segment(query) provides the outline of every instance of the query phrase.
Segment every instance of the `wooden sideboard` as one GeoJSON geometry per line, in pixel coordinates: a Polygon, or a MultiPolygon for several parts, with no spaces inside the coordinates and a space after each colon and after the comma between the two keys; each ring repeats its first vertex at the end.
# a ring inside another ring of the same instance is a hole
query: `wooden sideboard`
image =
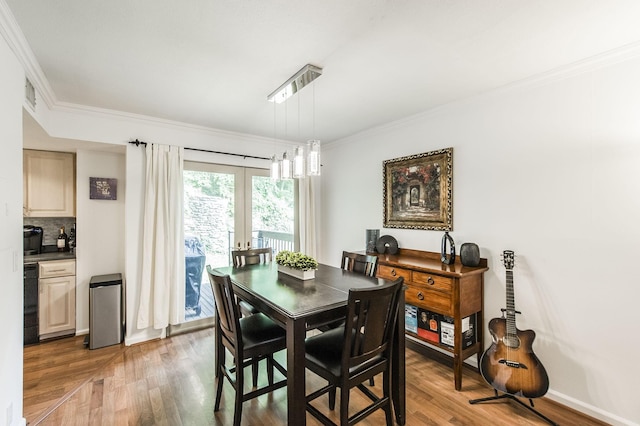
{"type": "Polygon", "coordinates": [[[446,265],[441,262],[440,253],[406,249],[400,249],[396,255],[377,254],[378,262],[376,275],[381,278],[392,279],[402,276],[406,285],[405,298],[406,305],[412,305],[425,312],[432,313],[433,321],[439,321],[436,328],[437,339],[433,331],[426,337],[427,333],[406,330],[406,334],[426,344],[433,345],[453,354],[454,381],[456,390],[460,390],[462,381],[462,365],[464,360],[476,354],[479,366],[483,350],[483,288],[484,272],[488,270],[486,258],[481,259],[478,267],[463,266],[457,257],[454,264],[446,265]],[[464,338],[463,327],[470,321],[475,336],[470,340],[469,333],[464,338]],[[448,332],[443,335],[447,338],[441,341],[443,320],[448,332]],[[449,339],[452,331],[453,342],[449,339]],[[451,330],[451,320],[454,325],[451,330]]]}

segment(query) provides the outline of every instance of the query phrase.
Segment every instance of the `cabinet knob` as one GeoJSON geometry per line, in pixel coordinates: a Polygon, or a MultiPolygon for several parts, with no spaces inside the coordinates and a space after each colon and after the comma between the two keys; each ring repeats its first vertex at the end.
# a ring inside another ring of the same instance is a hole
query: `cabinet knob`
{"type": "Polygon", "coordinates": [[[391,275],[395,277],[397,275],[395,269],[392,269],[391,271],[391,275]]]}
{"type": "Polygon", "coordinates": [[[428,284],[430,285],[434,285],[435,283],[434,279],[433,279],[430,275],[427,281],[428,284]]]}
{"type": "Polygon", "coordinates": [[[422,301],[423,299],[424,301],[424,294],[423,296],[422,292],[418,292],[417,297],[418,299],[422,301]]]}

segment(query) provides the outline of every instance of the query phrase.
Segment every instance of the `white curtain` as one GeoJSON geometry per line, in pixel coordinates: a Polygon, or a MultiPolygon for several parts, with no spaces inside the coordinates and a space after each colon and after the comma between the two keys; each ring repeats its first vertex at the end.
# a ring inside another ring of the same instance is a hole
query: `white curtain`
{"type": "Polygon", "coordinates": [[[299,200],[299,229],[300,251],[309,256],[317,258],[316,206],[315,195],[317,190],[317,186],[319,179],[318,177],[306,177],[308,178],[298,180],[299,200]]]}
{"type": "Polygon", "coordinates": [[[170,324],[179,324],[184,308],[184,280],[185,282],[183,227],[183,147],[154,144],[146,144],[146,167],[142,257],[140,301],[137,320],[137,329],[145,329],[152,325],[154,329],[164,329],[170,324]]]}

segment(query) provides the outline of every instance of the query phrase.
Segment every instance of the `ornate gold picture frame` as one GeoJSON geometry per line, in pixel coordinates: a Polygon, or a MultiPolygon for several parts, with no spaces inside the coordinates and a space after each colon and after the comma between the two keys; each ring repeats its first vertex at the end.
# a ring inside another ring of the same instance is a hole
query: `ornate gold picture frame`
{"type": "Polygon", "coordinates": [[[449,231],[453,230],[452,182],[453,170],[453,147],[384,161],[383,170],[384,227],[389,228],[419,229],[449,231]]]}

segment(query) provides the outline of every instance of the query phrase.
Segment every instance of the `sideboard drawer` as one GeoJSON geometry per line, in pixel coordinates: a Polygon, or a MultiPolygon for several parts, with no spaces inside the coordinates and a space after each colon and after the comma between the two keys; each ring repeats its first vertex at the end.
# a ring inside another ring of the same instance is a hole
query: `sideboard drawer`
{"type": "Polygon", "coordinates": [[[405,283],[411,281],[411,271],[406,269],[394,267],[383,265],[378,265],[377,277],[390,280],[394,280],[400,277],[404,278],[405,283]]]}
{"type": "Polygon", "coordinates": [[[453,286],[452,279],[450,278],[428,273],[413,271],[412,278],[412,284],[423,286],[427,288],[448,293],[452,293],[451,292],[453,286]]]}
{"type": "Polygon", "coordinates": [[[449,294],[428,289],[421,286],[407,285],[405,292],[405,302],[408,304],[447,315],[451,317],[453,313],[452,304],[452,299],[449,294]]]}

